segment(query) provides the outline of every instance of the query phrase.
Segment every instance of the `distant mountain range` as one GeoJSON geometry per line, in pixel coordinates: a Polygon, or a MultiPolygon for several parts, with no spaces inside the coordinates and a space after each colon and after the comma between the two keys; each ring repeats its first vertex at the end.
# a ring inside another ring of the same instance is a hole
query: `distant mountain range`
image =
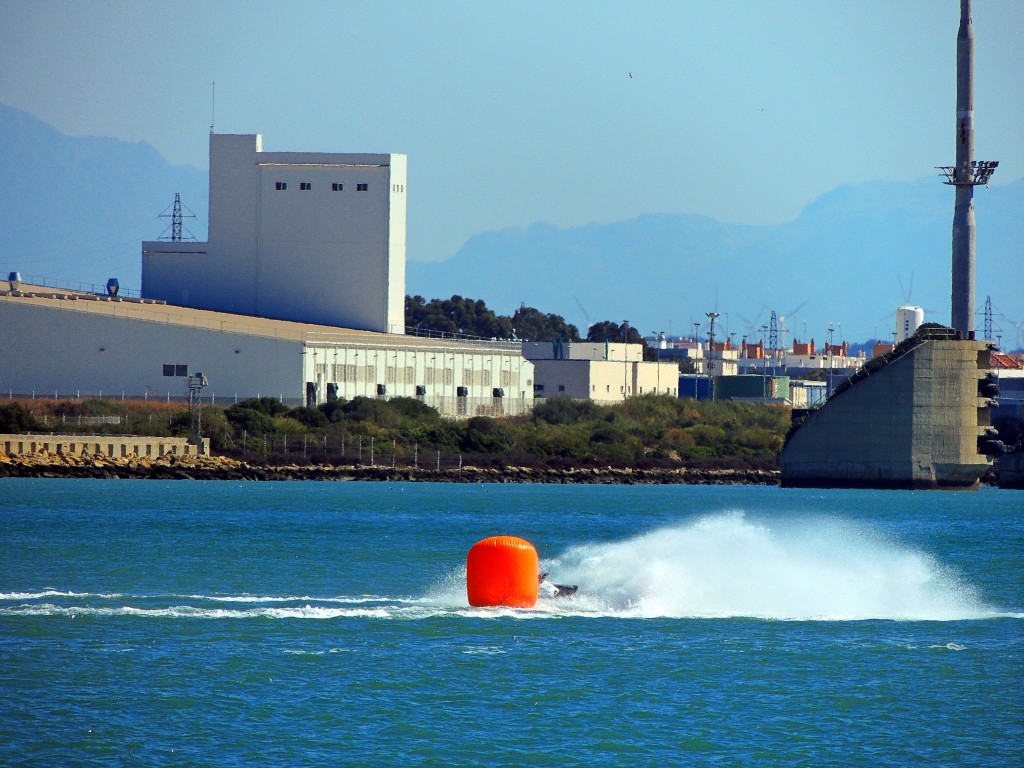
{"type": "Polygon", "coordinates": [[[5,279],[10,271],[19,270],[25,279],[34,275],[71,283],[104,285],[108,277],[117,277],[122,286],[138,289],[141,284],[141,241],[159,239],[172,222],[159,216],[172,205],[177,191],[183,204],[198,216],[183,223],[199,241],[207,237],[208,173],[197,168],[172,166],[150,145],[107,138],[69,137],[23,111],[0,105],[0,223],[3,239],[0,249],[0,269],[5,279]]]}
{"type": "MultiPolygon", "coordinates": [[[[715,332],[759,338],[773,308],[796,337],[824,340],[829,323],[853,341],[890,333],[895,307],[905,301],[926,307],[928,321],[949,322],[950,244],[953,192],[935,176],[912,182],[860,184],[842,187],[819,197],[794,221],[772,226],[732,225],[691,214],[653,213],[623,221],[564,229],[547,224],[482,233],[470,239],[457,254],[444,262],[408,262],[407,293],[442,299],[456,294],[482,300],[498,313],[509,314],[522,303],[561,315],[581,328],[600,320],[628,321],[645,335],[655,331],[689,334],[698,320],[706,336],[706,311],[720,311],[715,332]]],[[[176,191],[197,217],[184,223],[199,241],[207,236],[208,177],[204,170],[169,165],[152,146],[104,138],[70,138],[24,112],[0,104],[0,225],[5,236],[0,252],[0,269],[70,283],[101,284],[116,276],[124,287],[141,285],[141,240],[158,239],[171,223],[159,215],[170,208],[176,191]]],[[[1024,344],[1024,178],[977,192],[978,247],[977,306],[980,313],[989,294],[995,307],[994,323],[1007,348],[1024,344]]]]}
{"type": "MultiPolygon", "coordinates": [[[[908,183],[876,183],[845,186],[821,196],[794,221],[772,226],[731,225],[689,214],[647,214],[625,221],[562,229],[542,222],[526,228],[483,233],[469,240],[454,257],[441,263],[409,263],[406,290],[428,297],[458,295],[484,299],[495,310],[505,314],[522,303],[563,315],[582,329],[591,322],[628,320],[645,335],[660,331],[691,335],[694,321],[702,321],[702,336],[707,333],[705,312],[719,311],[715,334],[728,332],[758,340],[774,309],[793,335],[825,341],[829,324],[852,341],[889,337],[896,307],[906,302],[926,308],[926,320],[949,324],[953,191],[936,177],[908,183]]],[[[989,294],[996,309],[994,323],[1006,346],[1020,347],[1024,304],[1024,179],[1001,187],[981,188],[975,197],[978,226],[977,308],[980,313],[989,294]]]]}

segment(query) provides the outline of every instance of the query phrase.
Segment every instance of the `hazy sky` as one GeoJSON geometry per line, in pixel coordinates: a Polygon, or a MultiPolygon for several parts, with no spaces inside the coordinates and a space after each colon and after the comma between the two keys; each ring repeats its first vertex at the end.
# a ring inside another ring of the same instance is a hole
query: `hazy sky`
{"type": "MultiPolygon", "coordinates": [[[[693,212],[728,222],[773,223],[790,220],[819,195],[842,184],[873,180],[914,180],[954,161],[955,39],[959,18],[958,0],[753,0],[645,2],[149,2],[68,2],[0,0],[0,101],[31,113],[67,134],[105,136],[150,143],[172,163],[206,168],[212,81],[216,81],[216,130],[225,133],[263,133],[265,151],[397,152],[409,154],[409,259],[446,259],[476,232],[548,221],[560,227],[623,219],[645,212],[693,212]]],[[[1001,161],[994,186],[1021,177],[1024,154],[1024,0],[974,0],[976,39],[976,157],[1001,161]]]]}

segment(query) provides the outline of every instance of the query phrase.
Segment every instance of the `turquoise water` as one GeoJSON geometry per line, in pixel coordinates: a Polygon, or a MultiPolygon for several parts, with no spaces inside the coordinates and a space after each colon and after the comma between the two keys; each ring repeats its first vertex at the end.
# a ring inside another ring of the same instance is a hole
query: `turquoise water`
{"type": "Polygon", "coordinates": [[[415,484],[0,480],[0,764],[38,766],[567,765],[992,766],[1024,763],[1024,493],[992,490],[968,493],[785,490],[760,487],[638,487],[415,484]],[[578,596],[525,610],[469,609],[464,590],[464,556],[475,541],[494,534],[515,534],[533,541],[554,581],[579,584],[578,596]]]}

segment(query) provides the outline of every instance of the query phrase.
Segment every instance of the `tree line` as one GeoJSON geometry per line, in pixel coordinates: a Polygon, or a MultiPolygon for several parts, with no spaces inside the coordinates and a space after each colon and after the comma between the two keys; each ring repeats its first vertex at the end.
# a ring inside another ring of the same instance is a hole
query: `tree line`
{"type": "MultiPolygon", "coordinates": [[[[378,462],[386,457],[406,466],[417,453],[423,465],[432,456],[443,454],[445,466],[452,466],[454,457],[477,466],[585,467],[590,466],[674,466],[756,468],[773,468],[789,421],[787,408],[730,402],[699,402],[660,395],[643,395],[612,406],[557,397],[539,401],[531,414],[502,419],[480,416],[467,419],[448,419],[415,398],[376,399],[363,397],[326,403],[314,408],[290,408],[274,398],[249,399],[227,407],[206,405],[202,409],[202,432],[217,453],[251,461],[329,463],[366,462],[375,448],[378,462]]],[[[89,426],[88,432],[187,437],[191,426],[189,411],[180,405],[147,401],[39,399],[0,405],[0,431],[78,433],[73,415],[121,415],[121,424],[89,426]]]]}
{"type": "Polygon", "coordinates": [[[533,341],[551,341],[558,338],[564,341],[620,342],[637,343],[646,345],[640,333],[626,322],[620,324],[610,320],[600,321],[589,326],[582,337],[576,325],[567,322],[563,316],[522,305],[510,316],[500,315],[487,307],[484,301],[454,295],[449,299],[432,299],[428,301],[421,296],[406,296],[405,321],[407,328],[416,332],[431,332],[463,335],[484,338],[517,339],[533,341]]]}

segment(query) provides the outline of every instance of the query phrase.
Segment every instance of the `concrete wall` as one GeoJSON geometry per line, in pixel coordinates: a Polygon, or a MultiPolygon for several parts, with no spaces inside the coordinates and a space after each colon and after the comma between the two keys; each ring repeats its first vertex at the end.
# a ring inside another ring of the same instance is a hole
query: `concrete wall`
{"type": "Polygon", "coordinates": [[[0,434],[0,453],[9,456],[33,455],[44,452],[53,455],[80,455],[103,456],[115,458],[131,456],[157,459],[165,455],[209,455],[209,438],[203,438],[202,450],[198,451],[199,446],[190,444],[186,438],[160,437],[137,437],[101,434],[97,435],[76,434],[72,435],[46,435],[0,434]]]}
{"type": "Polygon", "coordinates": [[[263,153],[261,136],[212,134],[210,138],[210,182],[209,243],[143,242],[143,296],[184,306],[373,331],[404,333],[407,159],[404,155],[343,153],[263,153]]]}
{"type": "Polygon", "coordinates": [[[780,455],[783,485],[894,487],[973,487],[990,462],[978,452],[977,441],[988,421],[987,402],[978,398],[978,383],[987,371],[989,353],[981,342],[930,339],[887,365],[857,379],[809,416],[791,435],[780,455]]]}

